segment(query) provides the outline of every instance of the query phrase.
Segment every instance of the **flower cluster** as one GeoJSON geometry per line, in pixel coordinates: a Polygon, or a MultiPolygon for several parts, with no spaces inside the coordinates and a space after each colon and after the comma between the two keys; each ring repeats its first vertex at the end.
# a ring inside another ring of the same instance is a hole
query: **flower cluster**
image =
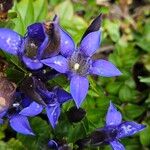
{"type": "MultiPolygon", "coordinates": [[[[59,118],[62,104],[69,100],[73,99],[78,110],[86,97],[89,87],[88,75],[96,75],[106,77],[120,76],[121,72],[110,62],[102,59],[94,60],[92,56],[94,55],[97,49],[99,49],[101,41],[101,15],[99,15],[90,25],[83,35],[78,45],[76,47],[72,38],[59,24],[59,20],[56,15],[52,21],[39,23],[35,23],[27,27],[27,32],[23,37],[14,31],[4,28],[0,28],[0,47],[3,51],[18,57],[22,64],[30,73],[17,89],[17,90],[13,92],[13,97],[10,98],[8,107],[0,110],[0,122],[2,123],[3,117],[7,117],[9,119],[10,125],[14,130],[20,133],[34,135],[34,134],[29,124],[28,117],[33,117],[43,112],[43,109],[45,109],[47,116],[52,127],[55,128],[59,118]],[[70,93],[58,87],[49,88],[47,81],[58,74],[65,74],[70,82],[70,93]],[[43,71],[44,68],[47,68],[51,71],[46,75],[43,71]]],[[[106,126],[103,128],[97,131],[106,135],[104,140],[99,142],[93,143],[97,145],[102,142],[110,143],[114,149],[123,149],[123,146],[118,141],[118,139],[132,134],[144,128],[144,126],[131,122],[127,122],[121,123],[122,116],[115,108],[111,102],[106,119],[106,126]]],[[[4,87],[0,88],[0,98],[2,104],[4,95],[1,91],[4,90],[4,87]]],[[[55,147],[57,147],[57,143],[54,141],[49,142],[55,147]]]]}
{"type": "Polygon", "coordinates": [[[131,121],[126,121],[122,122],[122,116],[120,112],[118,111],[117,110],[115,106],[114,106],[112,102],[110,102],[110,107],[109,105],[108,111],[106,115],[106,125],[102,128],[100,128],[93,132],[90,136],[85,139],[80,139],[82,140],[77,141],[77,145],[78,143],[79,147],[88,146],[89,144],[95,146],[99,146],[103,144],[110,144],[113,150],[125,150],[124,146],[120,143],[120,139],[125,138],[123,137],[131,136],[140,131],[144,129],[147,126],[131,121]]]}

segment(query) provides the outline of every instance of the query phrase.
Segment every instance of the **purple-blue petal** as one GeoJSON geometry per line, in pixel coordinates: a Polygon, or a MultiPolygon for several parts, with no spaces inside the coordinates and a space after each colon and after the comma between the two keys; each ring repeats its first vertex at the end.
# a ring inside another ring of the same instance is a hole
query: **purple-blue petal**
{"type": "Polygon", "coordinates": [[[106,117],[106,125],[119,125],[120,124],[122,120],[122,116],[120,112],[118,111],[117,110],[115,106],[110,102],[110,107],[109,105],[108,111],[106,117]]]}
{"type": "Polygon", "coordinates": [[[32,102],[29,106],[21,110],[19,114],[22,115],[27,116],[31,116],[29,117],[35,116],[42,112],[43,108],[42,105],[39,104],[35,102],[32,102]]]}
{"type": "Polygon", "coordinates": [[[45,37],[45,33],[44,28],[42,23],[33,23],[35,24],[31,24],[31,25],[27,27],[27,36],[31,39],[33,39],[39,42],[40,42],[44,41],[45,37]]]}
{"type": "Polygon", "coordinates": [[[26,96],[22,96],[21,99],[22,99],[21,102],[21,106],[24,108],[29,106],[33,101],[32,99],[26,96]]]}
{"type": "Polygon", "coordinates": [[[122,74],[111,62],[104,60],[97,60],[92,63],[92,67],[90,69],[90,73],[93,74],[99,75],[104,77],[108,77],[119,76],[122,74]]]}
{"type": "Polygon", "coordinates": [[[46,111],[49,121],[53,128],[55,128],[58,122],[58,119],[60,115],[60,106],[57,102],[56,104],[52,104],[46,107],[46,111]]]}
{"type": "Polygon", "coordinates": [[[81,42],[80,47],[80,51],[81,51],[87,56],[92,56],[95,52],[100,46],[101,38],[101,31],[96,31],[94,32],[89,33],[85,38],[84,36],[84,38],[81,42]]]}
{"type": "Polygon", "coordinates": [[[123,122],[123,123],[119,125],[118,129],[119,131],[117,137],[120,138],[121,138],[134,135],[136,133],[142,130],[147,126],[145,125],[139,124],[135,122],[131,121],[133,122],[126,121],[128,122],[123,122]]]}
{"type": "Polygon", "coordinates": [[[86,96],[88,91],[89,85],[88,79],[86,77],[78,76],[74,76],[71,78],[70,87],[70,91],[73,98],[78,109],[84,100],[86,96]]]}
{"type": "Polygon", "coordinates": [[[33,60],[25,56],[23,56],[22,59],[27,68],[31,69],[32,70],[37,70],[43,67],[43,64],[37,59],[33,60]]]}
{"type": "Polygon", "coordinates": [[[2,119],[5,115],[7,112],[7,110],[4,110],[4,111],[0,113],[0,124],[3,124],[3,119],[2,119]]]}
{"type": "Polygon", "coordinates": [[[60,51],[63,56],[68,57],[69,56],[74,52],[75,48],[75,44],[73,40],[69,34],[67,32],[60,28],[60,34],[61,38],[60,51]]]}
{"type": "Polygon", "coordinates": [[[111,142],[110,143],[110,144],[113,150],[125,150],[125,147],[118,141],[113,141],[111,142]]]}
{"type": "Polygon", "coordinates": [[[15,55],[17,55],[21,45],[22,39],[22,37],[17,33],[16,32],[9,29],[4,28],[0,28],[0,49],[1,49],[8,53],[15,55]]]}
{"type": "Polygon", "coordinates": [[[64,57],[60,55],[50,58],[42,60],[41,61],[42,63],[52,68],[61,73],[66,73],[68,70],[68,60],[64,57]]]}
{"type": "Polygon", "coordinates": [[[19,115],[16,115],[12,116],[9,122],[10,122],[10,125],[16,132],[27,135],[34,135],[34,134],[31,128],[28,120],[26,116],[24,116],[17,114],[19,115]]]}
{"type": "Polygon", "coordinates": [[[0,111],[0,118],[4,117],[7,112],[7,108],[5,111],[4,109],[1,113],[0,111]]]}
{"type": "Polygon", "coordinates": [[[71,94],[60,88],[56,88],[54,91],[56,94],[58,98],[58,102],[61,104],[62,104],[67,101],[71,99],[72,99],[72,98],[71,94]]]}
{"type": "Polygon", "coordinates": [[[50,140],[48,143],[48,145],[49,147],[57,150],[58,149],[58,145],[54,140],[50,140]]]}
{"type": "Polygon", "coordinates": [[[38,90],[39,90],[39,94],[46,98],[52,99],[51,98],[53,97],[54,93],[47,90],[43,89],[39,87],[38,90]]]}
{"type": "Polygon", "coordinates": [[[0,118],[0,124],[3,124],[3,120],[4,119],[0,118]]]}
{"type": "Polygon", "coordinates": [[[44,40],[38,49],[38,51],[37,58],[40,59],[42,58],[42,53],[43,55],[44,51],[46,48],[48,44],[49,40],[48,36],[46,36],[44,40]]]}

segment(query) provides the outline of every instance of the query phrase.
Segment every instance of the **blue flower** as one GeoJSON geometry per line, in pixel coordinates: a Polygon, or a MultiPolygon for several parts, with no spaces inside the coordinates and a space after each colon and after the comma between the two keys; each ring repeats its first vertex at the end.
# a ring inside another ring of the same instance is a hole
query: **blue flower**
{"type": "Polygon", "coordinates": [[[52,90],[51,92],[44,88],[44,90],[42,87],[38,87],[37,91],[42,98],[44,102],[46,105],[39,104],[35,102],[33,102],[27,107],[22,110],[19,114],[26,116],[34,116],[42,112],[43,109],[45,108],[49,121],[53,128],[55,128],[57,124],[59,116],[60,116],[61,109],[61,105],[67,101],[73,98],[72,97],[68,92],[67,92],[57,87],[52,90]]]}
{"type": "Polygon", "coordinates": [[[114,105],[110,102],[110,104],[106,117],[106,123],[105,127],[98,129],[92,134],[90,138],[92,146],[93,145],[94,145],[98,146],[102,144],[110,144],[113,150],[125,150],[124,146],[119,142],[119,140],[125,137],[131,136],[140,131],[144,129],[146,126],[132,121],[128,121],[122,122],[122,116],[120,112],[118,111],[117,110],[114,105]]]}
{"type": "Polygon", "coordinates": [[[101,19],[101,15],[94,20],[87,30],[83,36],[79,47],[76,48],[74,43],[72,39],[67,32],[65,32],[62,28],[60,32],[61,39],[60,50],[62,55],[60,55],[50,58],[42,60],[41,62],[46,65],[53,68],[58,71],[58,72],[67,74],[71,81],[70,82],[70,91],[72,96],[75,101],[77,107],[79,108],[86,96],[88,91],[89,85],[88,78],[87,80],[87,75],[91,74],[98,75],[105,77],[110,77],[117,76],[121,75],[121,73],[113,64],[108,61],[100,59],[101,60],[93,60],[92,57],[95,52],[99,48],[101,39],[101,30],[99,30],[101,19]]]}
{"type": "Polygon", "coordinates": [[[52,22],[40,23],[35,23],[27,27],[27,32],[24,37],[23,37],[14,31],[11,30],[6,28],[0,28],[0,49],[4,50],[4,51],[13,55],[17,55],[20,59],[26,66],[28,68],[32,70],[36,70],[42,68],[43,66],[43,64],[41,62],[42,59],[49,58],[49,57],[57,55],[59,52],[60,38],[59,31],[58,18],[59,17],[55,16],[52,22]]]}
{"type": "Polygon", "coordinates": [[[34,135],[31,128],[29,124],[28,118],[25,116],[19,114],[22,108],[26,107],[26,106],[22,104],[25,103],[29,102],[25,99],[20,98],[21,94],[17,92],[16,91],[16,85],[8,80],[6,77],[0,77],[1,82],[0,83],[0,124],[4,123],[3,122],[3,118],[5,117],[8,118],[10,125],[15,131],[20,133],[25,134],[34,135]]]}
{"type": "Polygon", "coordinates": [[[13,102],[13,104],[6,109],[0,112],[0,124],[4,123],[3,122],[3,118],[5,117],[8,118],[9,122],[10,125],[12,129],[19,133],[27,135],[34,135],[34,134],[31,128],[27,117],[23,115],[20,114],[20,111],[26,107],[24,104],[26,104],[30,103],[26,97],[20,99],[21,95],[22,94],[17,92],[15,97],[16,97],[15,102],[13,102]]]}

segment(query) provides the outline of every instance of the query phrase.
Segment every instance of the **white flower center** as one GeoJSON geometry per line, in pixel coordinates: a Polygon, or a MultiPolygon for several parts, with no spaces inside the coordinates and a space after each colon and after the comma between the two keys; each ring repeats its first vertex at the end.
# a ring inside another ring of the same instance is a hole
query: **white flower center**
{"type": "Polygon", "coordinates": [[[80,66],[79,63],[75,63],[74,66],[74,70],[78,70],[80,66]]]}

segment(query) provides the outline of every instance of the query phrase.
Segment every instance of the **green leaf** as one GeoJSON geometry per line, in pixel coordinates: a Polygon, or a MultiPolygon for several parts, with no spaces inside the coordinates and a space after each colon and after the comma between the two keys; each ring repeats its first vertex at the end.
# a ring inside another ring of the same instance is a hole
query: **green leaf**
{"type": "Polygon", "coordinates": [[[143,37],[143,38],[140,39],[136,44],[144,50],[148,52],[150,52],[150,41],[147,40],[147,39],[143,37]]]}
{"type": "Polygon", "coordinates": [[[140,140],[142,144],[142,145],[146,146],[150,146],[150,127],[148,124],[147,126],[144,130],[140,132],[140,140]]]}
{"type": "Polygon", "coordinates": [[[24,73],[14,68],[8,68],[6,71],[7,77],[13,82],[18,83],[24,79],[25,77],[24,73]]]}
{"type": "Polygon", "coordinates": [[[127,85],[124,85],[120,88],[119,93],[119,99],[122,101],[129,101],[130,98],[132,98],[131,90],[130,89],[127,85]]]}
{"type": "Polygon", "coordinates": [[[69,135],[68,136],[70,137],[68,137],[69,141],[74,143],[75,142],[79,139],[81,139],[86,136],[86,129],[83,122],[82,122],[80,123],[79,123],[75,125],[74,124],[74,128],[70,128],[69,133],[68,131],[69,135]]]}
{"type": "Polygon", "coordinates": [[[147,21],[145,25],[144,26],[143,30],[140,36],[137,36],[135,37],[137,40],[136,44],[140,47],[145,51],[150,52],[150,25],[149,27],[150,21],[147,21]]]}
{"type": "Polygon", "coordinates": [[[150,83],[150,77],[140,77],[140,82],[146,83],[150,83]]]}
{"type": "Polygon", "coordinates": [[[106,87],[107,92],[111,94],[117,94],[122,84],[123,83],[118,82],[114,82],[112,83],[108,83],[106,87]]]}
{"type": "Polygon", "coordinates": [[[13,21],[15,25],[14,29],[12,29],[22,35],[26,34],[25,33],[25,27],[24,22],[22,18],[18,12],[17,18],[14,18],[13,21]]]}
{"type": "Polygon", "coordinates": [[[33,4],[33,0],[21,0],[18,4],[17,2],[16,9],[19,13],[25,25],[25,27],[26,27],[32,23],[34,22],[34,13],[33,4]]]}
{"type": "Polygon", "coordinates": [[[34,21],[36,22],[43,21],[45,19],[48,12],[48,4],[47,0],[34,0],[33,4],[34,8],[34,21]]]}
{"type": "Polygon", "coordinates": [[[26,150],[26,149],[20,141],[16,139],[12,138],[7,142],[7,146],[9,150],[10,147],[10,149],[15,150],[26,150]]]}
{"type": "Polygon", "coordinates": [[[9,20],[5,21],[0,21],[0,28],[8,28],[13,29],[15,25],[13,21],[12,20],[9,20]]]}
{"type": "Polygon", "coordinates": [[[73,15],[73,6],[71,1],[69,0],[67,0],[63,2],[56,6],[55,11],[56,14],[60,17],[60,21],[67,21],[68,19],[68,21],[72,19],[73,15]]]}
{"type": "Polygon", "coordinates": [[[110,53],[109,60],[111,61],[117,65],[119,67],[125,70],[126,68],[129,72],[129,68],[130,70],[131,68],[138,59],[138,57],[137,52],[134,47],[135,45],[132,43],[127,43],[127,41],[126,41],[122,38],[123,39],[118,39],[120,40],[116,43],[115,47],[115,51],[111,54],[110,53]]]}
{"type": "Polygon", "coordinates": [[[120,36],[120,30],[119,32],[120,24],[117,22],[113,22],[108,20],[104,20],[105,22],[104,21],[104,26],[108,32],[109,36],[111,37],[112,41],[117,42],[119,40],[120,36]]]}
{"type": "Polygon", "coordinates": [[[34,117],[36,118],[32,118],[31,121],[31,125],[33,129],[35,134],[37,135],[35,136],[28,136],[20,134],[17,134],[17,138],[22,142],[27,149],[37,150],[46,149],[48,141],[49,141],[50,135],[50,127],[47,123],[47,122],[38,117],[34,117]]]}
{"type": "Polygon", "coordinates": [[[7,144],[5,142],[1,141],[0,142],[0,150],[7,150],[5,149],[9,150],[13,150],[11,149],[7,149],[7,144]]]}
{"type": "Polygon", "coordinates": [[[132,89],[127,85],[124,85],[120,87],[119,94],[119,99],[124,102],[132,101],[135,97],[135,93],[136,94],[134,90],[132,89]]]}
{"type": "Polygon", "coordinates": [[[140,116],[145,112],[145,108],[144,107],[132,104],[129,104],[125,106],[124,111],[125,114],[128,118],[133,119],[134,119],[140,116]]]}

